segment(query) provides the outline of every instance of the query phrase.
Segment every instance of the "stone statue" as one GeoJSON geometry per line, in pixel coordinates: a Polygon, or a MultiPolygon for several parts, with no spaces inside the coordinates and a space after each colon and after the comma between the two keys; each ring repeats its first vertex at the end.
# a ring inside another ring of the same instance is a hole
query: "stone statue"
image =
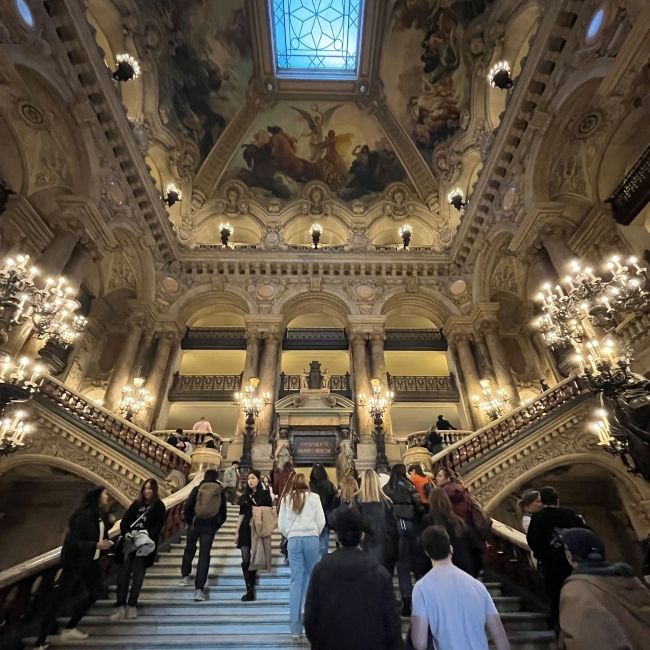
{"type": "Polygon", "coordinates": [[[303,370],[301,376],[301,390],[308,390],[309,388],[309,379],[310,375],[309,370],[303,370]]]}
{"type": "Polygon", "coordinates": [[[321,388],[324,389],[330,389],[330,382],[331,376],[328,370],[329,369],[323,369],[321,372],[321,388]]]}
{"type": "Polygon", "coordinates": [[[353,475],[355,467],[354,460],[354,452],[351,439],[350,438],[343,438],[340,443],[339,448],[339,452],[336,463],[337,481],[339,484],[344,477],[353,475]]]}
{"type": "Polygon", "coordinates": [[[281,429],[279,438],[276,445],[275,456],[276,466],[281,469],[284,467],[287,462],[293,462],[291,452],[290,443],[288,439],[286,430],[281,429]]]}

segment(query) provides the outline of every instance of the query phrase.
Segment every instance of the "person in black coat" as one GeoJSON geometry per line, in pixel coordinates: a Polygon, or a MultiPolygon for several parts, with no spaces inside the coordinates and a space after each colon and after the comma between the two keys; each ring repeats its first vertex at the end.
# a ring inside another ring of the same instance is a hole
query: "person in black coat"
{"type": "Polygon", "coordinates": [[[60,636],[61,642],[86,640],[89,636],[76,628],[78,624],[102,593],[103,589],[103,578],[99,560],[100,556],[111,548],[114,543],[108,539],[108,523],[106,515],[109,498],[107,490],[98,485],[87,492],[80,507],[71,516],[61,552],[61,562],[62,574],[46,608],[36,643],[36,648],[47,648],[46,638],[55,629],[58,609],[81,589],[84,593],[83,598],[76,599],[70,620],[60,636]]]}
{"type": "Polygon", "coordinates": [[[257,570],[249,571],[252,544],[251,523],[253,512],[253,507],[258,506],[273,507],[270,491],[264,489],[261,479],[261,473],[257,470],[250,470],[247,476],[247,486],[240,499],[240,510],[237,531],[236,546],[240,549],[242,560],[241,566],[246,586],[246,592],[240,600],[244,602],[255,600],[255,587],[257,575],[257,570]]]}
{"type": "Polygon", "coordinates": [[[123,561],[118,577],[115,610],[110,620],[132,619],[137,617],[137,602],[147,568],[154,563],[158,546],[158,540],[165,521],[166,508],[160,498],[157,480],[151,478],[142,483],[139,497],[129,506],[120,523],[120,532],[123,537],[133,531],[146,531],[155,546],[152,552],[144,556],[138,556],[135,549],[124,555],[123,561]]]}
{"type": "MultiPolygon", "coordinates": [[[[411,576],[412,570],[417,573],[419,553],[417,541],[419,530],[419,523],[425,512],[425,507],[422,503],[413,484],[407,477],[405,464],[397,463],[392,467],[390,479],[384,488],[384,493],[392,500],[392,508],[397,527],[398,546],[397,551],[397,571],[399,586],[403,604],[402,616],[411,616],[412,580],[411,576]]],[[[422,576],[416,574],[416,579],[422,576]]]]}
{"type": "Polygon", "coordinates": [[[306,598],[304,620],[305,631],[313,650],[358,650],[365,647],[374,650],[395,650],[402,648],[401,625],[392,585],[391,575],[369,554],[358,548],[364,531],[368,531],[361,515],[354,507],[339,514],[334,525],[341,548],[323,558],[313,569],[306,598]]]}
{"type": "MultiPolygon", "coordinates": [[[[327,521],[328,514],[337,507],[337,491],[335,486],[328,478],[325,467],[320,462],[313,465],[310,476],[309,489],[320,497],[322,507],[327,521]]],[[[329,540],[329,526],[326,524],[319,537],[319,548],[321,557],[328,552],[329,540]]]]}
{"type": "Polygon", "coordinates": [[[192,490],[183,508],[183,514],[184,520],[187,525],[187,538],[181,565],[181,586],[191,586],[190,574],[198,543],[199,547],[199,557],[194,584],[195,584],[195,593],[194,600],[203,602],[206,598],[205,590],[210,562],[210,553],[216,533],[226,520],[227,516],[227,501],[221,484],[218,480],[217,470],[211,468],[205,472],[202,482],[192,490]],[[215,484],[210,486],[214,498],[220,498],[220,503],[217,513],[211,517],[201,518],[197,516],[196,509],[199,491],[205,484],[215,484]]]}
{"type": "Polygon", "coordinates": [[[560,593],[565,579],[572,573],[572,568],[567,559],[564,550],[564,545],[560,537],[560,532],[565,529],[572,528],[587,528],[583,519],[570,509],[559,506],[559,497],[553,487],[547,486],[540,489],[540,497],[543,508],[532,515],[527,534],[527,542],[539,563],[544,577],[545,587],[550,603],[550,625],[554,628],[559,622],[559,613],[560,593]]]}

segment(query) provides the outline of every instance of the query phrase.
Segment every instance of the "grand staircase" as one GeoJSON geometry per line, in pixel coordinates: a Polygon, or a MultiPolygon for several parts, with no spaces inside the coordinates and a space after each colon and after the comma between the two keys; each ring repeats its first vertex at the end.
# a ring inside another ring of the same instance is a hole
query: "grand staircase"
{"type": "MultiPolygon", "coordinates": [[[[165,650],[181,647],[196,650],[254,650],[260,648],[309,648],[308,641],[293,642],[288,631],[289,567],[285,565],[278,550],[271,573],[260,572],[256,601],[243,603],[239,600],[245,590],[240,567],[240,555],[234,544],[238,510],[229,506],[227,521],[214,539],[208,586],[209,601],[193,602],[194,588],[179,586],[180,566],[184,543],[175,543],[160,555],[159,561],[148,571],[141,594],[138,619],[113,622],[108,618],[113,610],[114,586],[109,589],[109,599],[98,602],[79,627],[92,636],[86,641],[61,645],[54,636],[51,642],[52,647],[82,650],[130,649],[165,650]]],[[[493,597],[509,635],[513,650],[549,650],[553,648],[552,633],[545,629],[545,618],[542,614],[524,611],[521,598],[505,595],[499,582],[485,582],[493,597]]],[[[273,549],[279,549],[280,536],[277,530],[273,537],[273,549]]],[[[403,619],[405,634],[409,620],[403,619]]]]}

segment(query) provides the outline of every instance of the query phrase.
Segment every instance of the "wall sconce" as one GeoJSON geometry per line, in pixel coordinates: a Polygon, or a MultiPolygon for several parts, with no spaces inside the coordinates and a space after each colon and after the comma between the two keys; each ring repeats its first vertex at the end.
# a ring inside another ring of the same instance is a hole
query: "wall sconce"
{"type": "Polygon", "coordinates": [[[413,232],[412,226],[406,224],[401,226],[398,231],[403,243],[403,249],[408,251],[410,243],[413,232]]]}
{"type": "Polygon", "coordinates": [[[232,235],[234,231],[233,227],[229,222],[219,224],[220,234],[221,240],[223,247],[227,248],[229,244],[229,240],[232,235]]]}
{"type": "Polygon", "coordinates": [[[318,224],[312,224],[309,230],[311,237],[313,249],[318,249],[321,237],[323,231],[322,227],[318,224]]]}
{"type": "Polygon", "coordinates": [[[115,70],[113,73],[113,78],[118,81],[124,83],[136,78],[140,75],[141,69],[139,63],[132,55],[125,53],[121,53],[116,56],[117,65],[115,70]]]}
{"type": "Polygon", "coordinates": [[[506,60],[500,61],[493,65],[488,74],[488,81],[492,87],[498,88],[504,90],[510,89],[513,85],[513,80],[511,76],[511,69],[506,60]]]}
{"type": "Polygon", "coordinates": [[[453,206],[456,210],[460,211],[467,206],[467,202],[464,201],[464,193],[460,188],[456,188],[449,192],[448,197],[448,203],[453,206]]]}
{"type": "Polygon", "coordinates": [[[165,196],[162,201],[171,208],[173,205],[182,200],[182,191],[174,184],[172,183],[167,185],[165,192],[165,196]]]}

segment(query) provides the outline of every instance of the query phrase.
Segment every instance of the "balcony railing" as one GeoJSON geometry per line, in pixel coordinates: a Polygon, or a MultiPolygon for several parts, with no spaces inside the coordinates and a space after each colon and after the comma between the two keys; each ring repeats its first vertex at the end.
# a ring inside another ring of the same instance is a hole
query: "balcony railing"
{"type": "Polygon", "coordinates": [[[389,389],[395,393],[395,401],[425,401],[429,402],[444,401],[458,401],[459,397],[453,375],[445,376],[398,376],[387,374],[389,389]]]}
{"type": "Polygon", "coordinates": [[[650,147],[648,147],[627,174],[608,200],[611,204],[616,220],[623,225],[629,225],[650,200],[650,147]]]}
{"type": "Polygon", "coordinates": [[[82,425],[86,424],[90,430],[99,437],[145,461],[162,471],[163,476],[174,470],[178,470],[187,476],[191,466],[191,459],[179,450],[159,440],[153,435],[76,393],[54,379],[49,377],[44,379],[34,399],[50,410],[54,406],[62,411],[62,415],[69,414],[78,420],[82,425]]]}
{"type": "MultiPolygon", "coordinates": [[[[438,432],[443,441],[443,445],[448,446],[453,445],[474,433],[473,431],[465,430],[440,430],[438,432]]],[[[406,439],[406,448],[410,449],[418,447],[426,447],[429,430],[411,432],[406,439]]]]}
{"type": "MultiPolygon", "coordinates": [[[[337,394],[341,395],[350,399],[352,395],[350,373],[342,375],[330,375],[330,391],[337,394]]],[[[284,397],[288,395],[300,392],[302,379],[302,375],[289,375],[281,372],[280,383],[280,397],[284,397]]]]}
{"type": "Polygon", "coordinates": [[[441,469],[449,469],[461,473],[498,448],[518,437],[539,421],[549,417],[566,405],[591,394],[578,377],[570,377],[551,389],[543,393],[533,401],[522,406],[477,431],[473,434],[435,455],[432,460],[432,470],[434,474],[441,469]]]}
{"type": "Polygon", "coordinates": [[[282,344],[284,350],[347,350],[349,346],[347,337],[344,329],[330,328],[288,328],[285,332],[282,344]]]}
{"type": "Polygon", "coordinates": [[[443,351],[447,349],[447,342],[440,330],[430,329],[404,329],[394,328],[385,330],[385,342],[384,346],[385,350],[436,350],[443,351]]]}
{"type": "Polygon", "coordinates": [[[181,375],[176,372],[169,394],[170,401],[233,401],[233,394],[241,389],[242,374],[234,375],[181,375]]]}
{"type": "Polygon", "coordinates": [[[191,350],[234,350],[246,350],[245,328],[192,328],[187,330],[181,344],[182,349],[191,350]]]}

